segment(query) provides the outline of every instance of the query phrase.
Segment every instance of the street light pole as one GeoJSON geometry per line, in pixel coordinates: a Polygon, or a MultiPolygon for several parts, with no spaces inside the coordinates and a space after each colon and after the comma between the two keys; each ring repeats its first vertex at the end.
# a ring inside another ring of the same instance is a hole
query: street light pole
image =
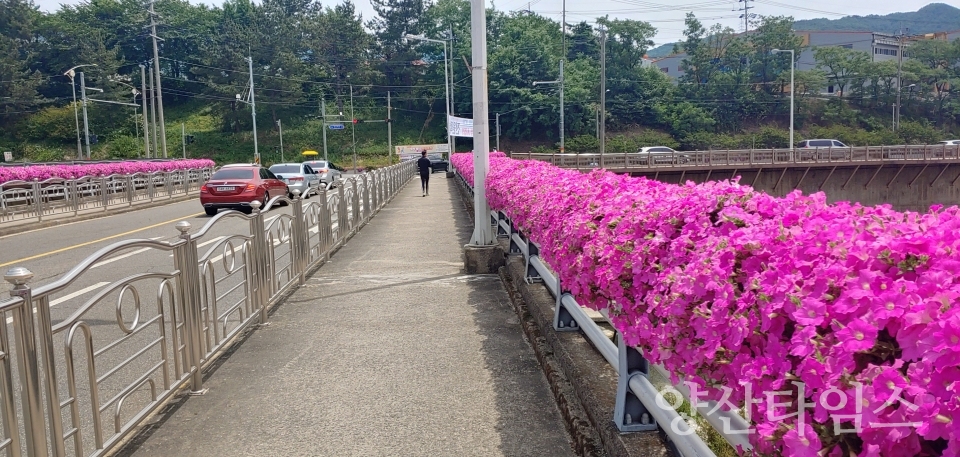
{"type": "Polygon", "coordinates": [[[450,133],[449,125],[452,105],[450,95],[450,87],[452,84],[452,78],[450,77],[448,69],[449,63],[448,40],[443,40],[431,39],[421,35],[415,35],[407,34],[404,38],[410,39],[443,44],[444,48],[444,80],[446,101],[445,105],[447,121],[448,140],[447,143],[451,150],[450,154],[453,154],[452,145],[452,137],[450,133]]]}
{"type": "Polygon", "coordinates": [[[601,32],[601,80],[600,95],[601,103],[598,124],[598,134],[600,146],[600,159],[599,164],[601,168],[605,167],[605,124],[606,72],[606,66],[605,62],[606,58],[605,46],[606,44],[606,31],[601,24],[600,34],[601,32]]]}
{"type": "Polygon", "coordinates": [[[252,117],[252,121],[255,158],[257,164],[261,164],[260,157],[258,150],[256,118],[255,103],[252,57],[247,57],[246,59],[248,63],[249,69],[250,99],[252,117]]]}
{"type": "Polygon", "coordinates": [[[71,81],[71,85],[75,115],[77,146],[77,155],[80,157],[84,156],[81,143],[79,121],[79,116],[76,97],[75,76],[75,70],[79,68],[93,66],[97,66],[97,64],[84,64],[75,66],[65,71],[64,75],[69,77],[71,81]]]}
{"type": "Polygon", "coordinates": [[[790,124],[789,137],[790,157],[790,161],[794,160],[794,155],[793,151],[795,146],[794,139],[794,105],[795,89],[794,80],[795,58],[795,52],[793,49],[787,50],[773,49],[771,52],[775,54],[789,52],[791,57],[790,64],[791,62],[790,83],[790,124]]]}
{"type": "Polygon", "coordinates": [[[84,131],[86,147],[86,158],[90,159],[91,155],[90,148],[90,144],[88,123],[87,108],[87,102],[85,81],[83,72],[79,72],[81,88],[81,96],[83,113],[84,121],[84,131]]]}
{"type": "Polygon", "coordinates": [[[354,111],[353,92],[353,87],[351,83],[350,88],[350,102],[352,126],[353,154],[353,165],[354,173],[358,172],[357,171],[357,165],[356,142],[355,130],[356,126],[356,119],[354,111]]]}
{"type": "Polygon", "coordinates": [[[147,96],[146,87],[145,65],[141,64],[140,66],[141,74],[141,98],[143,111],[144,115],[143,119],[144,131],[144,141],[145,157],[150,158],[150,146],[148,126],[147,96]]]}
{"type": "Polygon", "coordinates": [[[473,150],[474,172],[474,231],[469,244],[476,246],[493,245],[496,241],[490,222],[490,210],[485,192],[485,185],[489,168],[489,133],[487,63],[486,2],[482,0],[471,0],[471,10],[472,76],[474,145],[473,150]]]}

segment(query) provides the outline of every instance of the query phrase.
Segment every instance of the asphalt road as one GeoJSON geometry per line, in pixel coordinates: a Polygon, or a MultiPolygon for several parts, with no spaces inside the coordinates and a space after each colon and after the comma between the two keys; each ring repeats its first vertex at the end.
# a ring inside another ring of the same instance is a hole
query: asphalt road
{"type": "MultiPolygon", "coordinates": [[[[175,342],[186,333],[175,322],[182,322],[182,311],[171,306],[173,288],[163,289],[164,277],[151,277],[128,281],[136,289],[123,292],[121,283],[133,275],[146,273],[171,274],[178,272],[172,252],[148,247],[132,247],[100,259],[68,286],[50,297],[58,387],[65,430],[77,425],[82,441],[68,440],[67,452],[72,454],[74,445],[81,447],[86,455],[93,450],[97,441],[94,424],[99,423],[103,441],[113,436],[115,426],[126,423],[151,400],[150,381],[159,393],[182,376],[183,342],[175,342]],[[73,424],[73,407],[77,408],[77,424],[73,424]],[[75,382],[68,384],[68,372],[73,374],[75,382]],[[76,391],[76,402],[71,402],[71,391],[76,391]],[[150,379],[148,383],[139,385],[134,381],[150,379]],[[95,399],[100,408],[92,408],[95,399]],[[73,353],[72,363],[66,359],[73,353]]],[[[34,289],[57,280],[99,249],[124,240],[139,239],[174,242],[178,237],[176,222],[187,221],[192,225],[191,234],[198,231],[212,219],[204,214],[198,199],[64,225],[20,233],[0,238],[0,270],[25,266],[35,274],[30,284],[34,289]]],[[[243,321],[251,316],[247,277],[243,267],[243,240],[234,236],[249,236],[249,222],[238,218],[223,218],[198,241],[198,255],[210,274],[204,277],[204,295],[212,298],[203,312],[207,344],[211,346],[238,329],[243,321]]],[[[288,281],[283,269],[290,264],[289,241],[285,242],[282,225],[291,215],[292,207],[280,207],[266,212],[265,221],[273,247],[277,282],[288,281]]],[[[13,335],[12,313],[4,313],[9,335],[13,335]]],[[[312,246],[319,240],[315,225],[311,230],[312,246]]],[[[13,366],[13,378],[18,379],[18,367],[13,366]]],[[[319,202],[318,196],[304,203],[319,202]]]]}

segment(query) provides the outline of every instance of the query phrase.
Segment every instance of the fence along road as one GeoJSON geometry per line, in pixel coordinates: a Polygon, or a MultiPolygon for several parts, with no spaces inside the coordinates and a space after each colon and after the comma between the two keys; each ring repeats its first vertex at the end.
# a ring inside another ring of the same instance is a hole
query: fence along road
{"type": "Polygon", "coordinates": [[[199,228],[185,221],[166,227],[177,235],[173,241],[143,238],[116,242],[95,252],[55,281],[32,289],[29,284],[31,273],[15,264],[4,277],[16,286],[9,299],[0,301],[0,352],[0,417],[3,427],[0,449],[12,456],[102,455],[179,388],[203,392],[201,372],[232,339],[252,324],[266,321],[267,309],[300,284],[307,273],[321,265],[413,176],[413,163],[404,163],[348,179],[342,186],[310,200],[273,197],[267,208],[287,203],[290,210],[244,215],[235,211],[222,212],[199,228]]]}

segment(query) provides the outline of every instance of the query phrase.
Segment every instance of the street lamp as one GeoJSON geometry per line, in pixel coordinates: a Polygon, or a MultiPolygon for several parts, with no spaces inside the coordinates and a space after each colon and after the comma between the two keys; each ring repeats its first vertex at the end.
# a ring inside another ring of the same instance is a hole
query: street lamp
{"type": "Polygon", "coordinates": [[[560,132],[560,153],[564,153],[564,83],[563,58],[560,61],[560,66],[559,79],[552,81],[536,81],[532,84],[535,86],[543,84],[559,84],[560,109],[560,124],[559,128],[560,132]]]}
{"type": "Polygon", "coordinates": [[[447,130],[448,132],[448,145],[451,149],[449,154],[453,153],[451,143],[452,143],[449,126],[451,112],[450,89],[451,82],[447,82],[450,79],[448,70],[449,62],[449,54],[447,48],[448,44],[447,40],[440,40],[427,38],[422,35],[414,35],[408,34],[403,37],[408,40],[417,40],[443,44],[444,48],[444,77],[446,101],[447,130]]]}
{"type": "Polygon", "coordinates": [[[794,148],[794,96],[795,92],[794,81],[795,57],[795,51],[792,49],[788,50],[772,49],[771,53],[776,54],[789,52],[791,57],[790,64],[791,62],[790,93],[790,130],[789,137],[790,157],[790,161],[794,160],[793,154],[794,148]]]}
{"type": "Polygon", "coordinates": [[[64,75],[70,78],[73,96],[73,102],[75,113],[75,118],[77,138],[77,154],[82,157],[83,154],[80,136],[79,119],[79,115],[77,106],[75,85],[74,80],[75,74],[75,70],[82,67],[97,66],[97,64],[84,64],[75,66],[65,71],[64,75]]]}

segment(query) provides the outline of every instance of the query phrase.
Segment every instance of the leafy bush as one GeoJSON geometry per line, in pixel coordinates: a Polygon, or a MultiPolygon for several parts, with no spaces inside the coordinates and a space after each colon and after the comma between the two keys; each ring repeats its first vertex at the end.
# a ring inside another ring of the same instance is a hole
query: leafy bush
{"type": "Polygon", "coordinates": [[[920,122],[912,121],[901,121],[899,128],[897,133],[902,140],[904,144],[935,144],[943,138],[943,134],[931,125],[920,122]]]}
{"type": "Polygon", "coordinates": [[[565,147],[568,151],[585,153],[590,152],[599,152],[599,142],[596,137],[588,135],[579,135],[566,141],[565,147]]]}
{"type": "Polygon", "coordinates": [[[47,141],[51,140],[63,142],[75,143],[77,132],[76,122],[73,104],[61,107],[51,107],[45,108],[25,119],[18,130],[19,135],[24,139],[38,141],[47,141]]]}

